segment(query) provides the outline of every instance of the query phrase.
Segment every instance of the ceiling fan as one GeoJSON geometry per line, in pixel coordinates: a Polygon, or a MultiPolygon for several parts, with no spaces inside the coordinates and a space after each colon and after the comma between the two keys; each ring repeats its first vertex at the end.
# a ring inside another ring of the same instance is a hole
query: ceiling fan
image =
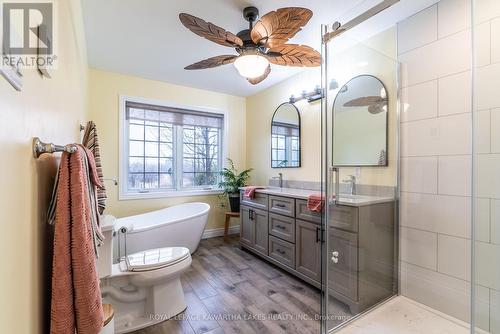
{"type": "Polygon", "coordinates": [[[266,14],[256,23],[260,11],[255,7],[246,7],[243,12],[243,16],[249,23],[249,29],[242,30],[236,35],[200,18],[182,12],[179,17],[183,25],[196,34],[218,44],[234,48],[239,55],[222,55],[209,58],[185,67],[186,70],[193,70],[210,68],[233,63],[240,74],[248,80],[251,84],[255,85],[265,80],[271,71],[270,63],[277,65],[303,67],[315,67],[321,65],[321,54],[309,46],[294,44],[285,44],[307,24],[313,14],[311,10],[305,8],[293,7],[281,8],[266,14]]]}

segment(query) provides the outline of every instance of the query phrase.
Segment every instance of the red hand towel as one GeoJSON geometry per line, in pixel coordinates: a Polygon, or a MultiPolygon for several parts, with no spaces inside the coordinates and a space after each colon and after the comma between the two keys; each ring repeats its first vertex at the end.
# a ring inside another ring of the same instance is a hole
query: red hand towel
{"type": "Polygon", "coordinates": [[[258,186],[247,186],[249,187],[245,187],[244,193],[244,197],[251,198],[251,199],[255,198],[255,191],[258,189],[263,189],[266,187],[258,186]]]}
{"type": "Polygon", "coordinates": [[[314,194],[309,196],[308,195],[307,208],[311,211],[320,213],[322,211],[324,204],[324,197],[318,194],[314,194]]]}

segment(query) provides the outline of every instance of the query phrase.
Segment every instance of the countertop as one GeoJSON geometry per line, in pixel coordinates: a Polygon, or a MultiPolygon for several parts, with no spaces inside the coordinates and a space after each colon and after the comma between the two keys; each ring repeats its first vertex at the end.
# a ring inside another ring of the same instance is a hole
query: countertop
{"type": "MultiPolygon", "coordinates": [[[[393,201],[394,197],[379,196],[359,195],[341,194],[337,203],[339,205],[352,206],[357,207],[393,201]]],[[[256,192],[271,195],[281,196],[307,200],[309,196],[314,194],[321,195],[320,191],[310,190],[304,189],[288,188],[270,187],[266,187],[261,189],[257,189],[256,192]]],[[[240,188],[243,190],[246,188],[240,188]]]]}

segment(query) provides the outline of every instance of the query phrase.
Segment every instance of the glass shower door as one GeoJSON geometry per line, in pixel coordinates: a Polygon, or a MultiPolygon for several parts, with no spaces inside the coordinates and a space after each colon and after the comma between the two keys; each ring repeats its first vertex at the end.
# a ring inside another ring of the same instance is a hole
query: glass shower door
{"type": "MultiPolygon", "coordinates": [[[[327,203],[323,221],[324,236],[322,273],[323,277],[323,332],[331,331],[393,296],[397,293],[398,261],[398,221],[397,217],[398,181],[398,67],[396,51],[396,30],[394,27],[361,41],[349,31],[323,45],[323,59],[322,84],[325,91],[322,108],[323,180],[327,203]]],[[[323,32],[328,33],[330,27],[323,27],[323,32]]]]}
{"type": "Polygon", "coordinates": [[[500,333],[500,87],[500,1],[493,1],[471,0],[472,11],[472,23],[474,40],[473,45],[474,56],[473,65],[473,127],[472,184],[473,216],[472,269],[472,314],[473,332],[481,333],[500,333]]]}

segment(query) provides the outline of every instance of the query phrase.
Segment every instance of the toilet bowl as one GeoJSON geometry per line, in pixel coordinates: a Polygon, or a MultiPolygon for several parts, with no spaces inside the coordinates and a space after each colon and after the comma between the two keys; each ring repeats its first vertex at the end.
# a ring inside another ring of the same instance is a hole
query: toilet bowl
{"type": "Polygon", "coordinates": [[[191,257],[189,249],[184,247],[166,247],[140,251],[132,254],[128,254],[117,262],[112,260],[113,246],[106,243],[113,243],[113,231],[116,229],[107,227],[114,220],[107,218],[101,228],[106,238],[98,260],[98,270],[101,277],[101,291],[103,302],[111,304],[115,310],[114,321],[115,333],[126,333],[144,328],[172,318],[185,310],[186,304],[180,279],[180,275],[191,265],[191,257]]]}

